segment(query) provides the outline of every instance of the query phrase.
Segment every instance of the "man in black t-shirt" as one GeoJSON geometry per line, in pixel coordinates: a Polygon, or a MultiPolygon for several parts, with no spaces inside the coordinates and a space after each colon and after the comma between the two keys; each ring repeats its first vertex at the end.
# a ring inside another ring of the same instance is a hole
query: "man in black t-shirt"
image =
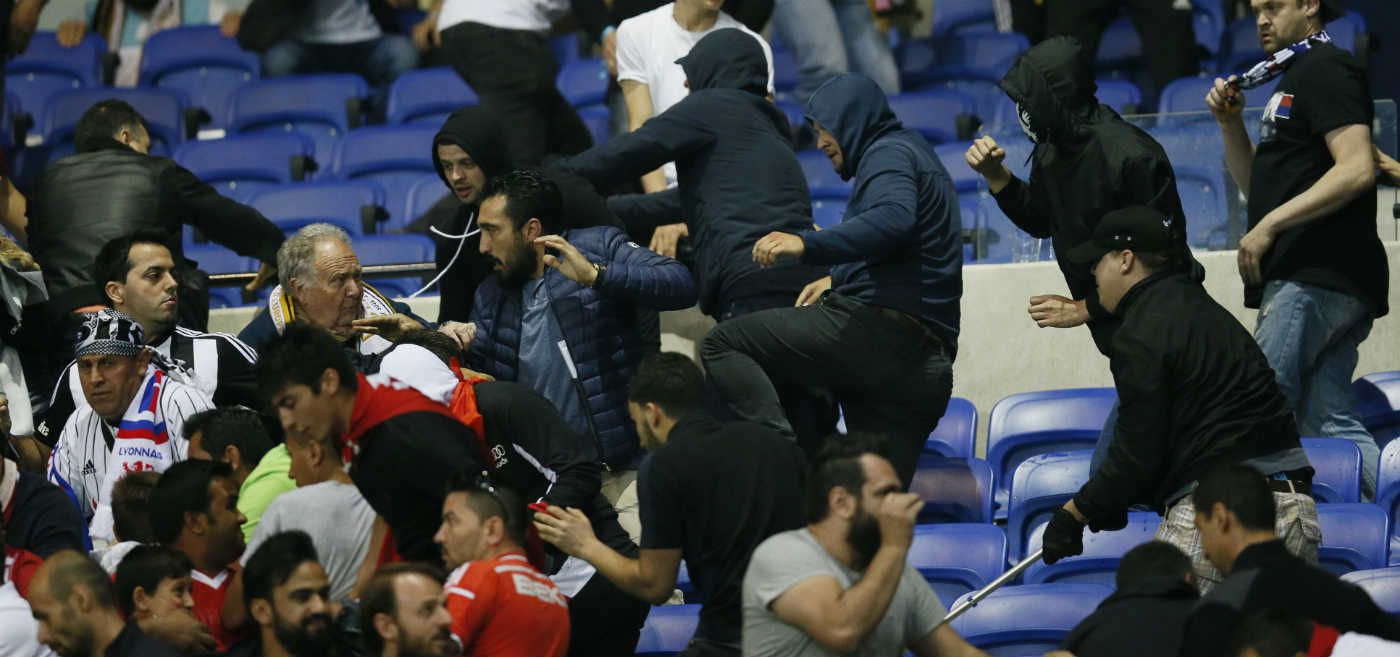
{"type": "Polygon", "coordinates": [[[626,558],[596,539],[585,517],[578,510],[553,507],[535,518],[541,538],[569,554],[582,558],[622,589],[653,604],[663,604],[673,592],[682,557],[704,604],[694,637],[682,656],[738,655],[740,651],[742,578],[754,548],[771,535],[803,526],[804,460],[796,443],[761,425],[741,422],[722,424],[703,413],[704,382],[699,368],[685,356],[663,352],[644,359],[629,386],[629,409],[644,448],[653,452],[640,468],[638,484],[642,530],[640,559],[626,558]]]}
{"type": "Polygon", "coordinates": [[[1227,166],[1240,189],[1248,196],[1249,231],[1240,241],[1238,267],[1245,284],[1245,306],[1260,309],[1255,335],[1293,408],[1302,435],[1344,437],[1356,443],[1362,450],[1364,496],[1373,494],[1379,453],[1376,443],[1350,409],[1349,389],[1360,346],[1375,319],[1387,313],[1388,277],[1386,256],[1376,231],[1375,167],[1370,129],[1374,112],[1362,63],[1332,45],[1322,25],[1339,13],[1332,0],[1251,0],[1257,14],[1261,43],[1271,58],[1242,75],[1216,80],[1205,101],[1220,125],[1227,166]],[[1241,88],[1255,86],[1282,75],[1274,95],[1266,101],[1257,151],[1250,142],[1240,113],[1246,102],[1241,88]]]}

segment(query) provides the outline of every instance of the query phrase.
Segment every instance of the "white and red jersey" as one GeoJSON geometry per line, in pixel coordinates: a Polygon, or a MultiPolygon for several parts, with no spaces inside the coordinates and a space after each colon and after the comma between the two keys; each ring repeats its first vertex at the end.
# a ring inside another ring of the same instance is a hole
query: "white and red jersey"
{"type": "Polygon", "coordinates": [[[226,569],[214,575],[208,575],[198,570],[191,570],[192,585],[191,593],[194,603],[194,613],[197,619],[208,627],[217,643],[216,651],[221,652],[226,651],[233,647],[241,637],[224,629],[221,616],[228,590],[234,578],[233,571],[226,569]]]}
{"type": "Polygon", "coordinates": [[[464,657],[484,656],[501,657],[562,657],[567,653],[569,641],[569,618],[567,600],[554,583],[533,567],[523,553],[508,553],[492,559],[466,563],[451,574],[445,589],[448,609],[452,616],[452,632],[462,646],[464,657]]]}

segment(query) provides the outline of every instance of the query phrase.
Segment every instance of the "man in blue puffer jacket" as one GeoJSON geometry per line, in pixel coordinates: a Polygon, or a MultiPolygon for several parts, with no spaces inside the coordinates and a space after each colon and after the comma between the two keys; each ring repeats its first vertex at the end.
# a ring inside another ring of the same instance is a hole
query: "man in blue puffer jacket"
{"type": "Polygon", "coordinates": [[[773,384],[800,383],[831,388],[842,405],[849,430],[881,433],[890,437],[891,460],[907,488],[924,442],[944,412],[950,394],[960,319],[962,243],[959,207],[951,178],[920,134],[902,127],[875,81],[860,74],[844,74],[823,83],[807,102],[806,115],[819,136],[818,143],[843,179],[856,179],[842,223],[826,231],[770,232],[752,246],[752,259],[764,268],[788,260],[831,267],[831,275],[806,286],[793,308],[767,310],[722,323],[705,339],[700,353],[716,386],[740,419],[761,423],[792,436],[796,420],[785,417],[773,384]]]}
{"type": "Polygon", "coordinates": [[[637,306],[660,311],[685,309],[696,303],[697,291],[691,275],[682,263],[637,246],[615,227],[598,227],[567,230],[559,188],[545,176],[531,171],[517,171],[489,180],[477,215],[481,236],[480,251],[493,261],[495,272],[478,287],[471,315],[477,331],[470,347],[467,366],[499,379],[519,382],[550,400],[573,430],[595,447],[607,471],[604,484],[627,486],[635,477],[635,462],[641,447],[627,410],[627,385],[644,354],[644,345],[635,321],[637,306]],[[625,482],[608,481],[622,476],[625,482]]]}

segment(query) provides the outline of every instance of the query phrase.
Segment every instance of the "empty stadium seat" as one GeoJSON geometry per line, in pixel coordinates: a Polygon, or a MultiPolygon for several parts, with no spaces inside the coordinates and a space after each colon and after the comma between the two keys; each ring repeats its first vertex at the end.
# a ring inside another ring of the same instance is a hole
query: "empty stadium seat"
{"type": "Polygon", "coordinates": [[[425,125],[396,125],[392,126],[373,126],[347,132],[337,140],[333,158],[328,172],[332,177],[347,180],[372,180],[385,191],[385,207],[389,213],[389,225],[395,229],[406,225],[405,210],[410,189],[415,184],[429,177],[438,178],[432,160],[433,140],[438,128],[425,125]]]}
{"type": "Polygon", "coordinates": [[[583,107],[578,109],[579,116],[590,133],[594,145],[600,145],[606,143],[611,138],[611,116],[609,108],[602,104],[596,104],[583,107]]]}
{"type": "Polygon", "coordinates": [[[992,4],[982,0],[941,0],[933,4],[932,34],[937,38],[957,31],[962,28],[996,19],[992,4]]]}
{"type": "Polygon", "coordinates": [[[1323,534],[1318,556],[1319,566],[1338,575],[1353,571],[1384,567],[1387,563],[1388,539],[1388,519],[1385,511],[1378,505],[1366,503],[1317,504],[1318,519],[1323,534]]]}
{"type": "Polygon", "coordinates": [[[961,92],[972,98],[974,105],[974,115],[984,124],[989,123],[998,110],[999,105],[1006,99],[1006,95],[994,81],[982,79],[941,79],[916,88],[910,86],[909,89],[943,88],[961,92]]]}
{"type": "Polygon", "coordinates": [[[993,469],[998,484],[997,501],[1001,503],[1011,479],[1020,462],[1033,455],[1050,452],[1094,448],[1109,412],[1116,402],[1116,392],[1111,388],[1083,388],[1021,393],[1006,397],[995,404],[989,415],[987,458],[993,469]]]}
{"type": "Polygon", "coordinates": [[[1400,441],[1393,440],[1383,449],[1380,460],[1375,500],[1375,504],[1386,513],[1391,522],[1389,561],[1390,565],[1400,565],[1400,441]]]}
{"type": "MultiPolygon", "coordinates": [[[[1115,575],[1122,556],[1130,549],[1153,539],[1161,521],[1161,516],[1154,512],[1130,512],[1126,528],[1115,531],[1091,532],[1086,529],[1083,538],[1084,550],[1081,555],[1068,557],[1049,565],[1039,561],[1025,571],[1025,583],[1032,584],[1065,582],[1099,584],[1115,587],[1115,575]]],[[[1041,548],[1046,524],[1042,523],[1032,531],[1028,545],[1028,553],[1032,553],[1041,548]]]]}
{"type": "Polygon", "coordinates": [[[1240,74],[1267,56],[1259,41],[1256,19],[1252,16],[1244,16],[1233,21],[1227,26],[1221,51],[1221,66],[1220,70],[1222,74],[1240,74]]]}
{"type": "MultiPolygon", "coordinates": [[[[185,257],[195,262],[200,269],[210,274],[243,273],[256,271],[259,263],[255,259],[242,256],[222,246],[214,244],[186,245],[184,249],[185,257]]],[[[242,296],[242,286],[218,286],[210,285],[209,290],[211,308],[227,308],[245,305],[242,296]]]]}
{"type": "Polygon", "coordinates": [[[1090,584],[1029,584],[1004,587],[994,592],[975,607],[951,622],[952,628],[968,642],[994,656],[1039,655],[1055,649],[1074,627],[1094,610],[1098,604],[1113,591],[1108,587],[1090,584]]]}
{"type": "Polygon", "coordinates": [[[116,98],[131,104],[144,118],[149,128],[152,154],[167,155],[185,140],[184,119],[183,112],[186,105],[184,96],[176,92],[156,89],[83,88],[58,93],[51,97],[42,115],[37,118],[34,133],[42,137],[42,143],[52,146],[71,141],[74,130],[80,118],[92,105],[107,99],[116,98]]]}
{"type": "Polygon", "coordinates": [[[938,145],[933,149],[954,183],[955,190],[960,193],[976,191],[981,181],[981,176],[966,164],[965,154],[972,142],[955,142],[938,145]]]}
{"type": "Polygon", "coordinates": [[[1177,188],[1186,220],[1188,244],[1194,249],[1225,250],[1228,245],[1229,201],[1223,173],[1220,169],[1206,169],[1184,166],[1175,168],[1177,188]]]}
{"type": "Polygon", "coordinates": [[[1143,112],[1142,104],[1143,100],[1141,91],[1136,84],[1128,80],[1116,79],[1100,79],[1095,81],[1097,86],[1096,97],[1099,103],[1109,106],[1120,114],[1131,114],[1143,112]]]}
{"type": "Polygon", "coordinates": [[[958,138],[958,116],[975,114],[975,101],[965,93],[950,89],[928,89],[888,96],[890,107],[905,127],[916,131],[935,144],[953,141],[958,138]]]}
{"type": "Polygon", "coordinates": [[[372,181],[329,181],[282,186],[257,193],[248,202],[289,235],[308,224],[325,222],[337,225],[353,236],[374,232],[369,230],[384,213],[384,191],[372,181]]]}
{"type": "Polygon", "coordinates": [[[559,66],[562,66],[569,62],[580,58],[580,48],[578,32],[557,35],[550,39],[551,49],[559,66]]]}
{"type": "Polygon", "coordinates": [[[675,655],[685,649],[691,639],[698,624],[701,605],[697,604],[654,606],[651,610],[642,629],[636,649],[636,656],[664,656],[675,655]]]}
{"type": "Polygon", "coordinates": [[[561,67],[557,79],[558,89],[571,105],[579,107],[603,102],[609,85],[609,76],[605,63],[600,59],[588,58],[571,61],[561,67]]]}
{"type": "Polygon", "coordinates": [[[175,151],[173,159],[226,196],[234,197],[299,180],[314,166],[313,152],[314,146],[309,138],[299,133],[281,134],[270,133],[233,136],[222,139],[186,142],[175,151]]]}
{"type": "Polygon", "coordinates": [[[1030,44],[1024,35],[1017,33],[992,33],[988,34],[972,33],[948,37],[937,43],[937,59],[933,72],[936,77],[946,79],[974,79],[997,82],[1005,75],[1019,54],[1029,49],[1030,44]]]}
{"type": "Polygon", "coordinates": [[[1362,588],[1380,608],[1394,616],[1400,617],[1400,568],[1394,567],[1353,571],[1341,576],[1342,580],[1355,584],[1362,588]]]}
{"type": "Polygon", "coordinates": [[[255,53],[242,50],[234,39],[222,35],[219,25],[179,27],[161,30],[150,36],[143,45],[140,63],[140,85],[175,90],[185,94],[191,106],[204,109],[209,117],[209,128],[222,128],[226,120],[229,99],[236,88],[260,77],[260,57],[255,53]]]}
{"type": "Polygon", "coordinates": [[[103,85],[103,56],[107,51],[105,39],[89,32],[76,47],[69,49],[58,45],[55,33],[45,31],[34,34],[25,52],[8,61],[5,66],[6,92],[16,94],[23,108],[37,118],[51,96],[60,91],[103,85]]]}
{"type": "Polygon", "coordinates": [[[422,216],[435,204],[443,198],[452,193],[440,177],[429,178],[425,177],[410,188],[406,201],[406,208],[404,214],[410,223],[422,216]]]}
{"type": "Polygon", "coordinates": [[[970,400],[959,397],[951,397],[943,416],[936,427],[930,434],[924,448],[925,454],[936,454],[949,457],[974,457],[977,422],[977,410],[970,400]]]}
{"type": "Polygon", "coordinates": [[[937,50],[930,39],[913,38],[902,41],[894,53],[903,89],[916,89],[930,82],[933,78],[933,73],[937,60],[937,50]]]}
{"type": "MultiPolygon", "coordinates": [[[[1198,113],[1208,111],[1205,101],[1206,96],[1212,88],[1214,83],[1214,77],[1205,75],[1195,77],[1181,78],[1168,83],[1159,94],[1157,112],[1162,113],[1198,113]]],[[[1247,100],[1253,100],[1248,93],[1246,93],[1247,100]]]]}
{"type": "Polygon", "coordinates": [[[921,573],[945,604],[967,593],[984,587],[1003,572],[1006,560],[1006,538],[1000,527],[987,523],[943,523],[939,524],[922,524],[915,527],[913,539],[907,554],[907,562],[921,573]]]}
{"type": "Polygon", "coordinates": [[[992,519],[991,496],[993,478],[990,466],[982,459],[946,457],[939,455],[922,454],[919,459],[909,487],[910,492],[918,494],[925,504],[919,515],[920,522],[976,522],[989,523],[992,519]]]}
{"type": "Polygon", "coordinates": [[[1078,450],[1063,452],[1044,453],[1032,456],[1019,464],[1013,473],[1009,501],[1007,532],[1011,562],[1016,562],[1028,553],[1031,529],[1049,520],[1055,509],[1061,507],[1088,481],[1092,450],[1078,450]]]}
{"type": "Polygon", "coordinates": [[[1101,71],[1133,71],[1141,67],[1143,49],[1140,38],[1134,25],[1127,17],[1120,16],[1109,23],[1102,34],[1096,58],[1096,68],[1101,71]]]}
{"type": "Polygon", "coordinates": [[[778,100],[774,103],[784,114],[789,124],[789,128],[806,124],[806,122],[802,105],[794,101],[788,100],[778,100]]]}
{"type": "Polygon", "coordinates": [[[829,199],[817,199],[812,202],[812,217],[815,224],[823,229],[829,229],[841,223],[848,203],[844,200],[827,198],[829,199]]]}
{"type": "MultiPolygon", "coordinates": [[[[368,235],[354,238],[354,249],[362,266],[399,264],[432,263],[434,259],[434,244],[430,238],[415,234],[390,234],[386,235],[368,235]]],[[[422,276],[408,276],[374,277],[370,282],[384,294],[393,298],[407,297],[423,286],[422,276]]]]}
{"type": "Polygon", "coordinates": [[[1212,0],[1197,1],[1192,2],[1193,18],[1193,29],[1197,44],[1205,50],[1208,57],[1203,63],[1207,71],[1214,70],[1222,47],[1222,42],[1226,27],[1226,20],[1223,5],[1212,0]]]}
{"type": "Polygon", "coordinates": [[[1378,444],[1382,449],[1400,434],[1400,371],[1372,373],[1354,381],[1351,387],[1352,404],[1356,413],[1378,444]]]}
{"type": "Polygon", "coordinates": [[[773,84],[775,92],[789,92],[796,88],[800,81],[798,66],[794,55],[790,51],[773,48],[772,52],[773,62],[773,84]]]}
{"type": "Polygon", "coordinates": [[[280,77],[252,82],[239,88],[230,99],[228,125],[229,133],[302,132],[314,140],[318,162],[330,162],[333,155],[335,139],[360,123],[364,100],[369,94],[368,84],[360,76],[351,74],[324,74],[280,77]]]}
{"type": "Polygon", "coordinates": [[[403,73],[390,84],[386,104],[386,122],[390,124],[419,123],[440,127],[452,112],[462,107],[479,104],[478,96],[451,67],[435,67],[408,71],[403,73]]]}
{"type": "Polygon", "coordinates": [[[1312,483],[1312,495],[1319,503],[1360,502],[1361,480],[1361,451],[1355,443],[1342,438],[1302,438],[1302,445],[1315,472],[1312,483]]]}
{"type": "Polygon", "coordinates": [[[852,187],[851,181],[842,180],[839,174],[835,171],[831,161],[823,152],[816,150],[798,152],[797,157],[807,182],[811,199],[828,199],[844,201],[849,198],[852,187]]]}

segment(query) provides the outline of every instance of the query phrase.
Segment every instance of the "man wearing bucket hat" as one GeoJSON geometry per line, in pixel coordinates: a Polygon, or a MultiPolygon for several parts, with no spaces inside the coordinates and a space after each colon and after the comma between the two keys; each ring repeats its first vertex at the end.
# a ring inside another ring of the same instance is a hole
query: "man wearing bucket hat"
{"type": "Polygon", "coordinates": [[[146,471],[162,472],[187,456],[188,444],[183,435],[184,418],[214,407],[209,395],[180,377],[178,368],[164,367],[165,359],[146,346],[142,325],[119,311],[105,309],[86,317],[74,341],[78,377],[88,405],[69,416],[49,459],[48,479],[70,495],[89,524],[90,538],[101,542],[113,539],[111,492],[117,480],[129,472],[146,471]]]}
{"type": "Polygon", "coordinates": [[[1089,240],[1067,254],[1074,261],[1092,266],[1099,303],[1122,322],[1108,350],[1120,407],[1113,442],[1102,464],[1075,496],[1054,514],[1043,536],[1046,563],[1081,553],[1084,525],[1095,531],[1122,527],[1129,505],[1144,504],[1165,515],[1156,537],[1177,546],[1191,557],[1199,586],[1205,592],[1222,578],[1220,572],[1204,557],[1189,492],[1208,469],[1237,462],[1254,467],[1268,482],[1278,510],[1277,531],[1293,553],[1315,562],[1320,533],[1310,489],[1313,470],[1301,446],[1291,411],[1262,352],[1244,327],[1173,262],[1179,251],[1173,248],[1176,220],[1147,206],[1134,206],[1107,213],[1089,240]]]}

